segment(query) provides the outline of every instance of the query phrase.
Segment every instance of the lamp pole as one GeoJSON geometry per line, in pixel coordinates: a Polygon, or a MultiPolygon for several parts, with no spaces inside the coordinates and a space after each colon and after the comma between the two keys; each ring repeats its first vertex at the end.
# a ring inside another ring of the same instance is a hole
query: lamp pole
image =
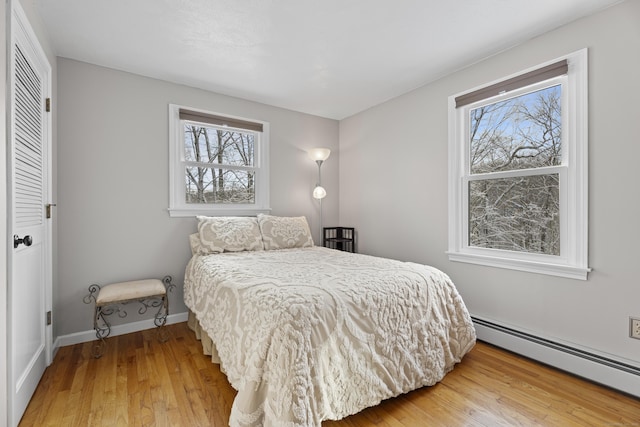
{"type": "MultiPolygon", "coordinates": [[[[320,198],[319,199],[319,212],[320,234],[320,241],[322,246],[324,246],[323,225],[323,214],[322,203],[324,196],[320,198]]],[[[321,184],[321,168],[323,161],[324,160],[315,160],[318,165],[318,184],[322,189],[321,184]]]]}
{"type": "Polygon", "coordinates": [[[319,211],[320,227],[320,238],[323,238],[322,204],[322,200],[326,195],[326,191],[321,185],[321,167],[324,161],[330,156],[331,150],[327,148],[312,148],[308,153],[310,158],[317,162],[318,168],[318,181],[313,191],[313,197],[319,200],[319,205],[320,213],[319,211]]]}

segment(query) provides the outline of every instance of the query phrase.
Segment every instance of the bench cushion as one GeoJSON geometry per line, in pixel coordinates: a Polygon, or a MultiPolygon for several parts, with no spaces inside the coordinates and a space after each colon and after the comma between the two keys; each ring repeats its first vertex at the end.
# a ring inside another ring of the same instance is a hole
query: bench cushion
{"type": "Polygon", "coordinates": [[[148,279],[146,280],[140,280],[117,283],[106,285],[100,289],[98,296],[96,299],[96,305],[104,305],[120,301],[125,301],[132,300],[154,296],[166,295],[166,289],[162,281],[157,279],[148,279]]]}

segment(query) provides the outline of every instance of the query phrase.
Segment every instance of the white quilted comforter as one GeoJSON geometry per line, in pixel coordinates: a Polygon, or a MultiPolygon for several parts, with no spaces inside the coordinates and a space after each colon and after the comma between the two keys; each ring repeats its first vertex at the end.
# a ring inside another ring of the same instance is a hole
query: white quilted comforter
{"type": "Polygon", "coordinates": [[[440,381],[474,345],[476,336],[469,314],[459,294],[447,275],[433,267],[316,247],[299,249],[227,253],[193,257],[185,270],[184,301],[213,343],[213,360],[220,363],[232,386],[238,391],[229,420],[230,426],[319,426],[324,419],[340,419],[386,399],[440,381]]]}

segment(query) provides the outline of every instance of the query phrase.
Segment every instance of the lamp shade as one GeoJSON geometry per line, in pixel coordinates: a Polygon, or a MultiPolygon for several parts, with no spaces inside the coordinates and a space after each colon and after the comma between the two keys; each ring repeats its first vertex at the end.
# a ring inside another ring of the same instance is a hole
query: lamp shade
{"type": "Polygon", "coordinates": [[[327,194],[325,189],[322,186],[318,185],[314,188],[313,193],[313,197],[316,199],[323,199],[326,195],[327,194]]]}
{"type": "Polygon", "coordinates": [[[312,160],[316,161],[321,160],[319,161],[324,161],[330,156],[331,150],[327,148],[314,148],[308,151],[309,156],[312,160]]]}

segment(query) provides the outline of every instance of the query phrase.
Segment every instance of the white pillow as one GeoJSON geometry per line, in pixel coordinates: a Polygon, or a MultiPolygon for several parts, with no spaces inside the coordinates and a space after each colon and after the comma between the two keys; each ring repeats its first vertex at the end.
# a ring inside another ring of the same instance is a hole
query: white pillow
{"type": "Polygon", "coordinates": [[[189,241],[192,255],[201,254],[202,252],[200,240],[199,233],[194,233],[189,235],[189,241]]]}
{"type": "Polygon", "coordinates": [[[256,217],[213,217],[197,216],[198,222],[198,232],[200,239],[200,253],[207,254],[226,252],[251,251],[256,251],[263,250],[263,244],[259,226],[256,217]]]}
{"type": "Polygon", "coordinates": [[[259,223],[265,250],[297,248],[313,246],[313,241],[307,221],[304,216],[296,217],[282,217],[260,214],[257,217],[259,223]]]}

